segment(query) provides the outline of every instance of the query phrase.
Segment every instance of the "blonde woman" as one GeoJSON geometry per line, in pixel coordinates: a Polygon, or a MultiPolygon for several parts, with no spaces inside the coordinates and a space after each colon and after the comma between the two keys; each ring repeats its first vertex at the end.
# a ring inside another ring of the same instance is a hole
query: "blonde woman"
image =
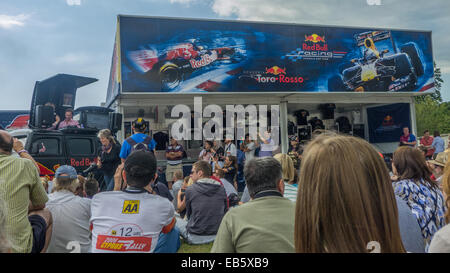
{"type": "Polygon", "coordinates": [[[114,174],[118,166],[121,162],[120,155],[121,145],[116,142],[109,129],[104,129],[99,131],[98,137],[102,145],[98,152],[97,164],[99,168],[102,172],[104,177],[105,186],[105,190],[110,191],[114,190],[114,174]]]}
{"type": "Polygon", "coordinates": [[[369,252],[368,246],[374,245],[380,248],[374,250],[386,253],[405,252],[399,228],[397,206],[387,167],[379,155],[369,143],[357,137],[321,134],[309,143],[303,155],[302,164],[299,179],[295,221],[295,246],[297,252],[322,253],[341,253],[348,252],[365,253],[369,252]]]}
{"type": "Polygon", "coordinates": [[[442,187],[443,193],[445,200],[446,211],[445,216],[445,221],[447,225],[445,226],[435,233],[431,241],[430,246],[428,252],[433,253],[450,253],[450,209],[449,211],[450,205],[450,161],[448,161],[445,167],[445,171],[441,181],[442,181],[442,187]]]}
{"type": "Polygon", "coordinates": [[[297,181],[295,181],[295,173],[296,171],[294,167],[293,161],[289,155],[280,153],[274,156],[275,159],[279,161],[282,167],[282,174],[285,187],[283,196],[294,202],[296,202],[297,196],[297,181]]]}

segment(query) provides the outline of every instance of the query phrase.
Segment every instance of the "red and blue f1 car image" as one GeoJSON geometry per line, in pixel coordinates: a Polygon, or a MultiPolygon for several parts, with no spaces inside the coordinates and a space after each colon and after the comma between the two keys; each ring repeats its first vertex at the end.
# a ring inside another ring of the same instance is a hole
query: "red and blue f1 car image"
{"type": "Polygon", "coordinates": [[[424,74],[424,67],[418,49],[414,43],[404,43],[398,51],[390,31],[372,31],[356,34],[354,38],[362,53],[362,57],[358,59],[354,59],[340,68],[341,74],[333,76],[328,79],[328,87],[330,91],[353,91],[357,92],[374,91],[389,91],[394,92],[398,91],[413,90],[417,87],[418,77],[424,74]],[[379,50],[375,44],[386,40],[390,40],[392,44],[390,48],[394,51],[390,54],[390,49],[379,50]]]}
{"type": "Polygon", "coordinates": [[[246,51],[238,46],[208,48],[206,45],[202,45],[195,39],[191,39],[186,42],[168,46],[162,50],[158,50],[154,48],[142,49],[128,52],[127,56],[133,65],[133,67],[141,73],[152,82],[158,82],[162,91],[169,91],[175,89],[184,81],[190,78],[192,73],[214,65],[223,64],[228,64],[241,62],[245,57],[246,51]]]}

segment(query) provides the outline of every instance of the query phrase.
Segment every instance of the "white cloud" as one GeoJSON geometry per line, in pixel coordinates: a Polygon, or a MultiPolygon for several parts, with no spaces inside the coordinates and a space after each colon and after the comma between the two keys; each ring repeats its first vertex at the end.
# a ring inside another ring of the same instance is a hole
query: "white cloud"
{"type": "Polygon", "coordinates": [[[16,16],[4,15],[0,14],[0,28],[9,29],[13,27],[18,26],[20,27],[25,25],[25,21],[29,18],[29,15],[24,14],[20,14],[16,16]]]}
{"type": "Polygon", "coordinates": [[[81,0],[66,0],[66,3],[71,6],[78,5],[78,6],[81,5],[81,0]]]}

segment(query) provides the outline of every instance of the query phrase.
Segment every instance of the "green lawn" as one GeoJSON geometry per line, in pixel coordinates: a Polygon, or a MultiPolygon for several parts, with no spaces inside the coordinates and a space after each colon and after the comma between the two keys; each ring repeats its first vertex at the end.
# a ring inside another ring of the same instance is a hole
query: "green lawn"
{"type": "Polygon", "coordinates": [[[209,243],[210,244],[196,245],[192,245],[188,244],[182,240],[181,246],[180,247],[177,253],[209,253],[211,248],[212,248],[213,242],[209,243]]]}

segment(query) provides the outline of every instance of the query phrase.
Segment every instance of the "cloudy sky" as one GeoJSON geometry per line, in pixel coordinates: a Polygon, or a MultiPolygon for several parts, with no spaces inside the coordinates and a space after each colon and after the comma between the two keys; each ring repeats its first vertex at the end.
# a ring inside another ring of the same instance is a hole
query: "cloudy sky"
{"type": "Polygon", "coordinates": [[[97,78],[99,81],[80,89],[77,97],[76,106],[97,105],[105,101],[116,27],[116,18],[117,14],[156,16],[262,21],[347,26],[431,30],[433,34],[433,50],[435,61],[442,71],[444,82],[442,94],[445,101],[450,101],[450,39],[449,29],[450,24],[450,0],[444,0],[270,0],[38,0],[0,0],[0,110],[24,109],[28,111],[35,81],[48,78],[58,73],[66,73],[97,78]]]}

